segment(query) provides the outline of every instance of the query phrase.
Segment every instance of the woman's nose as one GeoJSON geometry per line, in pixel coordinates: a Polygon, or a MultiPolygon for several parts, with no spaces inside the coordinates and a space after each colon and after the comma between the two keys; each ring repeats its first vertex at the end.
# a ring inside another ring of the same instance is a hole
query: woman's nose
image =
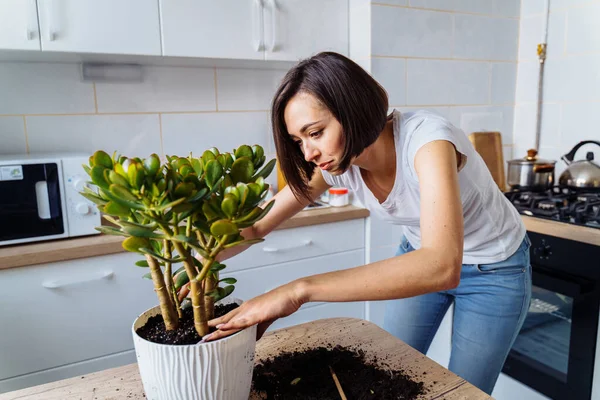
{"type": "Polygon", "coordinates": [[[312,162],[318,155],[318,150],[307,143],[305,141],[304,148],[304,152],[305,160],[308,162],[312,162]]]}

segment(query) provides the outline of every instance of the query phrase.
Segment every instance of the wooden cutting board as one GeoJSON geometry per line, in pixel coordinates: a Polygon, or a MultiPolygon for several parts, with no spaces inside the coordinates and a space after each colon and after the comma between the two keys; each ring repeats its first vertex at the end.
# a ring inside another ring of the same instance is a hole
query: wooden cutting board
{"type": "Polygon", "coordinates": [[[502,138],[500,132],[474,132],[469,135],[469,139],[473,145],[476,151],[480,154],[491,173],[494,180],[501,190],[504,191],[507,189],[506,185],[504,159],[503,160],[502,138]]]}

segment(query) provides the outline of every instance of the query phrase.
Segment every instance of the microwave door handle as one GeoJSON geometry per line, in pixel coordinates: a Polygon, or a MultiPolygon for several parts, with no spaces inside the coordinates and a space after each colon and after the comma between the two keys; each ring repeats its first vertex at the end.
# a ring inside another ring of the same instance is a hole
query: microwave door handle
{"type": "Polygon", "coordinates": [[[38,181],[35,185],[36,198],[37,204],[38,215],[40,219],[47,220],[51,218],[50,202],[48,192],[48,186],[47,181],[38,181]]]}

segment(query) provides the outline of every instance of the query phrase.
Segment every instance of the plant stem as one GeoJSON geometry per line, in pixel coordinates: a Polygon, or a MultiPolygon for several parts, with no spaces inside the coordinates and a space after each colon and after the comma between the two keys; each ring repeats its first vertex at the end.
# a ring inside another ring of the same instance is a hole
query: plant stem
{"type": "MultiPolygon", "coordinates": [[[[214,311],[215,301],[213,297],[205,295],[205,309],[207,320],[210,320],[214,318],[214,311]]],[[[216,289],[218,281],[213,274],[209,274],[204,281],[204,294],[209,293],[215,289],[216,289]]]]}
{"type": "Polygon", "coordinates": [[[157,261],[150,255],[146,254],[145,256],[150,268],[151,275],[158,298],[162,316],[167,330],[176,330],[178,327],[178,320],[176,310],[171,295],[165,286],[163,274],[157,261]]]}
{"type": "Polygon", "coordinates": [[[198,276],[196,268],[190,251],[186,251],[181,243],[175,241],[173,243],[177,251],[182,258],[184,258],[184,266],[189,278],[195,328],[198,334],[202,337],[209,333],[208,330],[208,321],[206,317],[204,301],[204,291],[202,287],[201,280],[196,279],[198,276]]]}
{"type": "MultiPolygon", "coordinates": [[[[167,291],[171,294],[173,302],[178,312],[179,317],[181,317],[180,305],[175,291],[172,273],[172,264],[167,262],[165,265],[164,279],[167,289],[167,291]]],[[[164,254],[167,259],[171,259],[172,257],[171,244],[168,239],[164,239],[163,242],[164,254]]]]}

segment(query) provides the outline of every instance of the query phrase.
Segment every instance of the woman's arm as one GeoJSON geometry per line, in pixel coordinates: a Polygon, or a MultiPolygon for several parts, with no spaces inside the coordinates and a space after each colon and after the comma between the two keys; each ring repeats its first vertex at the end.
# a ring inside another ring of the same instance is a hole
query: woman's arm
{"type": "Polygon", "coordinates": [[[459,284],[462,261],[463,243],[463,220],[458,179],[456,150],[449,141],[434,141],[423,146],[417,153],[415,159],[415,168],[419,179],[421,202],[421,248],[406,254],[360,267],[303,278],[292,283],[301,302],[316,301],[351,301],[397,299],[453,288],[459,284]]]}
{"type": "Polygon", "coordinates": [[[449,141],[435,141],[422,146],[415,158],[415,168],[420,182],[422,247],[415,251],[386,260],[359,267],[306,277],[297,280],[250,300],[223,317],[210,321],[210,326],[218,326],[219,330],[205,340],[213,340],[233,333],[248,326],[259,324],[259,337],[273,320],[292,314],[304,303],[314,301],[327,301],[332,302],[398,299],[453,288],[459,284],[463,246],[463,220],[458,179],[456,150],[449,141]]]}
{"type": "MultiPolygon", "coordinates": [[[[283,189],[276,194],[270,201],[275,201],[275,204],[265,217],[252,226],[242,230],[241,234],[245,239],[260,238],[264,237],[282,223],[290,218],[306,207],[309,203],[305,199],[299,200],[293,194],[289,186],[286,185],[283,189]]],[[[321,171],[317,169],[314,174],[309,185],[312,199],[318,198],[329,186],[322,177],[321,171]]],[[[237,246],[232,248],[222,251],[217,258],[220,262],[241,253],[250,246],[237,246]]]]}

